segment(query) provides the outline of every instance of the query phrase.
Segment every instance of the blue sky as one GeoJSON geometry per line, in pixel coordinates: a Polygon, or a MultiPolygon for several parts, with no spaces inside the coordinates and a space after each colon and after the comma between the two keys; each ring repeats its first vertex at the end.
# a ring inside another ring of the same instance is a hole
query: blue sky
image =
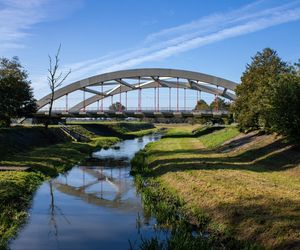
{"type": "MultiPolygon", "coordinates": [[[[274,48],[285,61],[294,62],[300,58],[300,1],[277,1],[273,0],[251,1],[238,1],[160,0],[143,1],[139,0],[26,0],[0,0],[0,56],[10,57],[17,56],[28,71],[37,99],[48,93],[46,77],[48,64],[48,54],[53,55],[60,43],[62,44],[61,61],[62,66],[65,70],[72,68],[72,73],[65,84],[90,76],[104,72],[123,69],[149,67],[177,68],[197,71],[218,76],[238,82],[245,66],[256,52],[268,47],[274,48]]],[[[189,96],[188,105],[194,105],[194,93],[190,92],[189,96]]],[[[146,107],[150,101],[151,97],[144,98],[146,107]]],[[[211,101],[213,97],[205,96],[206,101],[211,101]]],[[[69,100],[76,102],[76,95],[69,100]]],[[[131,106],[136,102],[132,100],[131,106]]]]}

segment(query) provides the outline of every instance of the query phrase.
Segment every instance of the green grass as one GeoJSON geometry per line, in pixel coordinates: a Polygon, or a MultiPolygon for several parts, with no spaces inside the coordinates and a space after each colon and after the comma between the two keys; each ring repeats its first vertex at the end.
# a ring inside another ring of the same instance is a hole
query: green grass
{"type": "Polygon", "coordinates": [[[61,143],[44,147],[40,147],[17,154],[12,155],[1,161],[0,160],[0,165],[11,166],[27,166],[32,167],[30,173],[24,172],[0,172],[0,249],[5,249],[8,240],[15,235],[19,228],[24,222],[27,216],[27,210],[34,191],[41,182],[43,180],[51,176],[55,176],[59,173],[65,171],[70,168],[75,164],[79,162],[90,153],[97,148],[103,148],[111,146],[121,139],[114,137],[97,137],[92,139],[89,143],[79,143],[71,142],[61,143]]]}
{"type": "Polygon", "coordinates": [[[143,130],[130,132],[126,133],[128,135],[132,135],[138,137],[140,137],[150,134],[157,132],[159,130],[156,128],[150,128],[152,129],[147,129],[143,130]]]}
{"type": "Polygon", "coordinates": [[[68,139],[61,130],[57,127],[51,127],[47,130],[41,126],[35,126],[31,127],[20,127],[4,128],[0,129],[0,160],[16,152],[21,153],[32,149],[35,147],[43,147],[47,146],[68,141],[68,139]]]}
{"type": "Polygon", "coordinates": [[[217,131],[214,132],[210,134],[204,135],[200,137],[200,142],[207,148],[213,148],[219,146],[228,140],[236,136],[240,133],[236,127],[225,127],[224,129],[217,131]]]}
{"type": "MultiPolygon", "coordinates": [[[[201,218],[210,218],[206,231],[223,239],[227,239],[233,237],[239,242],[251,243],[267,249],[300,249],[300,149],[291,145],[287,144],[283,139],[274,135],[260,135],[236,139],[240,146],[233,144],[221,146],[225,141],[233,138],[240,133],[233,127],[227,127],[199,137],[191,136],[188,132],[187,136],[178,136],[177,132],[170,137],[161,140],[157,142],[148,144],[144,150],[137,154],[133,161],[133,173],[142,175],[142,183],[149,183],[145,186],[151,189],[150,183],[154,183],[153,188],[158,190],[158,185],[164,189],[160,194],[165,193],[169,196],[177,197],[181,202],[180,210],[184,210],[192,224],[196,226],[201,224],[201,218]]],[[[165,198],[154,199],[154,204],[158,203],[165,198]]],[[[192,129],[184,127],[185,131],[192,129]]],[[[175,128],[179,132],[180,128],[175,128]]]]}
{"type": "Polygon", "coordinates": [[[95,122],[72,122],[68,123],[71,129],[86,136],[86,137],[107,136],[117,137],[125,139],[132,138],[144,135],[150,133],[157,131],[153,124],[148,123],[144,122],[109,122],[97,121],[95,122]]]}
{"type": "Polygon", "coordinates": [[[162,126],[168,129],[164,136],[165,137],[188,137],[193,136],[193,131],[199,128],[201,126],[197,125],[191,125],[187,124],[183,125],[173,125],[167,124],[169,125],[164,125],[162,126]]]}
{"type": "Polygon", "coordinates": [[[61,143],[53,145],[46,147],[40,147],[32,149],[32,150],[11,155],[5,159],[0,161],[0,165],[5,166],[20,166],[31,167],[33,172],[39,172],[47,176],[55,176],[59,173],[64,171],[76,164],[91,152],[97,148],[101,148],[108,147],[114,144],[120,140],[115,137],[97,137],[92,139],[90,143],[77,143],[73,142],[61,143]]]}
{"type": "Polygon", "coordinates": [[[27,208],[31,200],[32,194],[36,189],[42,181],[43,177],[33,173],[19,172],[0,172],[0,212],[0,249],[5,249],[8,240],[17,233],[19,227],[23,224],[27,217],[27,208]]]}
{"type": "Polygon", "coordinates": [[[17,127],[6,129],[0,129],[0,166],[23,166],[31,168],[30,172],[0,172],[0,249],[5,249],[7,246],[7,241],[14,236],[27,217],[27,210],[31,200],[33,193],[41,182],[48,178],[56,176],[60,173],[65,171],[81,161],[93,151],[97,149],[107,148],[121,140],[123,138],[140,136],[157,131],[152,124],[146,123],[109,122],[101,123],[85,123],[72,123],[71,128],[75,131],[82,134],[91,139],[88,143],[73,142],[60,130],[58,126],[51,126],[47,130],[40,126],[24,127],[17,127]]]}
{"type": "Polygon", "coordinates": [[[106,137],[94,135],[89,143],[78,143],[69,141],[57,127],[52,127],[47,130],[41,127],[34,126],[34,127],[3,129],[0,130],[0,139],[1,143],[0,152],[2,153],[0,157],[0,166],[22,166],[31,167],[31,172],[0,172],[0,249],[5,249],[8,240],[15,235],[18,229],[24,222],[27,216],[27,210],[34,191],[42,181],[47,178],[55,176],[67,170],[82,160],[92,152],[97,149],[110,147],[110,146],[121,140],[116,137],[106,137]]]}

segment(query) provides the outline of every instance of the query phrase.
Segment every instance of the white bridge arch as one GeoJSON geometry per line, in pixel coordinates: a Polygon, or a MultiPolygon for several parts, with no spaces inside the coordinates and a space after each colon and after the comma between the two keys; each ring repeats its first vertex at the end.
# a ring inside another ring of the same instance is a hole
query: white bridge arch
{"type": "MultiPolygon", "coordinates": [[[[124,70],[101,74],[90,77],[77,81],[59,89],[54,92],[54,101],[71,93],[79,90],[94,94],[94,95],[86,99],[80,101],[75,105],[68,109],[68,112],[77,112],[98,101],[111,96],[134,90],[140,90],[150,88],[167,88],[188,89],[200,91],[212,94],[217,96],[221,96],[230,100],[235,100],[235,90],[238,83],[218,77],[202,73],[184,70],[155,68],[145,68],[143,69],[136,69],[124,70]],[[110,90],[103,91],[103,86],[109,86],[114,85],[110,90]],[[95,90],[88,87],[97,87],[102,88],[102,91],[95,90]]],[[[51,93],[42,98],[37,102],[39,110],[49,104],[51,99],[51,93]]]]}

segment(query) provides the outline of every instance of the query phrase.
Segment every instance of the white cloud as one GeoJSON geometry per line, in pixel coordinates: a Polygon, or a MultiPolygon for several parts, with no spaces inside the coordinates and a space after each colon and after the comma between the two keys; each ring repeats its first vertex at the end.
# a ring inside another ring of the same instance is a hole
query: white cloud
{"type": "Polygon", "coordinates": [[[253,4],[245,6],[240,9],[224,13],[214,14],[189,23],[163,30],[159,32],[147,36],[144,42],[140,47],[118,55],[109,56],[94,60],[90,62],[86,61],[81,63],[76,63],[76,69],[74,69],[74,64],[66,65],[66,68],[72,68],[73,72],[68,81],[74,81],[95,74],[134,67],[146,62],[162,60],[168,57],[212,43],[226,39],[258,31],[266,28],[300,19],[300,3],[294,2],[278,6],[260,9],[260,5],[265,2],[260,1],[253,4]]]}
{"type": "Polygon", "coordinates": [[[52,20],[66,16],[70,12],[79,7],[80,3],[80,0],[72,0],[72,5],[69,4],[71,0],[59,1],[61,0],[0,0],[0,52],[4,52],[10,49],[23,48],[25,47],[24,38],[25,38],[31,35],[31,30],[33,26],[41,22],[52,20]]]}
{"type": "MultiPolygon", "coordinates": [[[[300,5],[299,1],[276,5],[271,1],[258,1],[234,10],[221,13],[216,13],[185,24],[165,29],[148,35],[142,43],[136,48],[112,53],[93,59],[66,65],[62,68],[66,69],[72,68],[72,73],[66,82],[67,83],[78,80],[96,74],[117,70],[136,67],[147,62],[158,61],[212,43],[262,30],[270,27],[300,19],[300,5]]],[[[46,19],[46,15],[41,11],[44,4],[58,0],[7,0],[2,2],[5,6],[4,10],[0,10],[0,43],[2,48],[13,48],[24,46],[19,42],[21,38],[28,36],[28,31],[33,25],[46,19]],[[6,26],[1,26],[1,23],[8,18],[14,16],[19,17],[6,26]]],[[[46,75],[33,77],[33,85],[38,98],[43,96],[47,91],[46,84],[46,75]]]]}
{"type": "Polygon", "coordinates": [[[6,0],[1,2],[3,6],[0,10],[0,50],[3,51],[13,48],[19,48],[25,46],[19,41],[25,37],[29,35],[28,31],[32,25],[36,24],[43,20],[44,16],[43,12],[39,11],[43,5],[47,1],[33,0],[29,0],[24,1],[20,0],[6,0]]]}

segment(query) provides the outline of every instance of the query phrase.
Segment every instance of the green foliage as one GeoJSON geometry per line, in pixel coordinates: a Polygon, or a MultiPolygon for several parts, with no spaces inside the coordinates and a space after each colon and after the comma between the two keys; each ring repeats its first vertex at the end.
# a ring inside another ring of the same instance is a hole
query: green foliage
{"type": "Polygon", "coordinates": [[[7,241],[13,236],[14,236],[21,224],[26,220],[27,216],[26,210],[30,202],[33,193],[44,178],[40,175],[32,173],[20,172],[0,172],[0,235],[0,249],[5,249],[7,241]]]}
{"type": "Polygon", "coordinates": [[[28,115],[32,113],[36,110],[36,105],[32,90],[30,86],[30,81],[26,79],[28,76],[26,71],[22,67],[17,57],[15,57],[11,60],[4,58],[0,58],[0,126],[6,127],[10,125],[11,118],[15,118],[22,117],[28,115]]]}
{"type": "Polygon", "coordinates": [[[209,110],[210,108],[208,104],[202,99],[200,100],[198,100],[196,106],[195,105],[195,110],[209,110]]]}
{"type": "Polygon", "coordinates": [[[269,118],[272,123],[272,130],[287,136],[294,140],[299,140],[300,138],[300,77],[289,74],[283,74],[285,75],[280,75],[272,93],[271,92],[269,96],[270,102],[270,107],[269,112],[270,116],[269,118]]]}
{"type": "Polygon", "coordinates": [[[275,51],[268,48],[258,53],[252,59],[252,63],[248,65],[241,79],[241,83],[237,88],[236,92],[237,96],[233,109],[238,123],[241,130],[245,131],[249,130],[260,129],[269,132],[276,132],[298,140],[300,139],[300,134],[299,130],[300,124],[300,92],[299,63],[294,64],[294,67],[289,65],[280,59],[275,51]]]}
{"type": "Polygon", "coordinates": [[[281,74],[290,73],[293,69],[280,59],[275,51],[269,48],[265,48],[262,52],[258,52],[252,59],[252,63],[247,65],[246,69],[241,78],[241,83],[236,90],[237,98],[234,105],[233,110],[240,127],[243,131],[262,128],[263,129],[268,130],[271,126],[269,119],[269,108],[268,95],[278,80],[278,78],[281,74]]]}
{"type": "Polygon", "coordinates": [[[114,111],[118,111],[116,112],[120,111],[120,112],[125,110],[126,109],[125,106],[120,103],[121,102],[115,102],[117,103],[113,103],[113,104],[109,106],[109,110],[114,111]]]}
{"type": "Polygon", "coordinates": [[[229,110],[230,106],[230,103],[225,101],[225,100],[219,97],[218,97],[214,99],[211,103],[209,107],[212,110],[229,110]]]}

